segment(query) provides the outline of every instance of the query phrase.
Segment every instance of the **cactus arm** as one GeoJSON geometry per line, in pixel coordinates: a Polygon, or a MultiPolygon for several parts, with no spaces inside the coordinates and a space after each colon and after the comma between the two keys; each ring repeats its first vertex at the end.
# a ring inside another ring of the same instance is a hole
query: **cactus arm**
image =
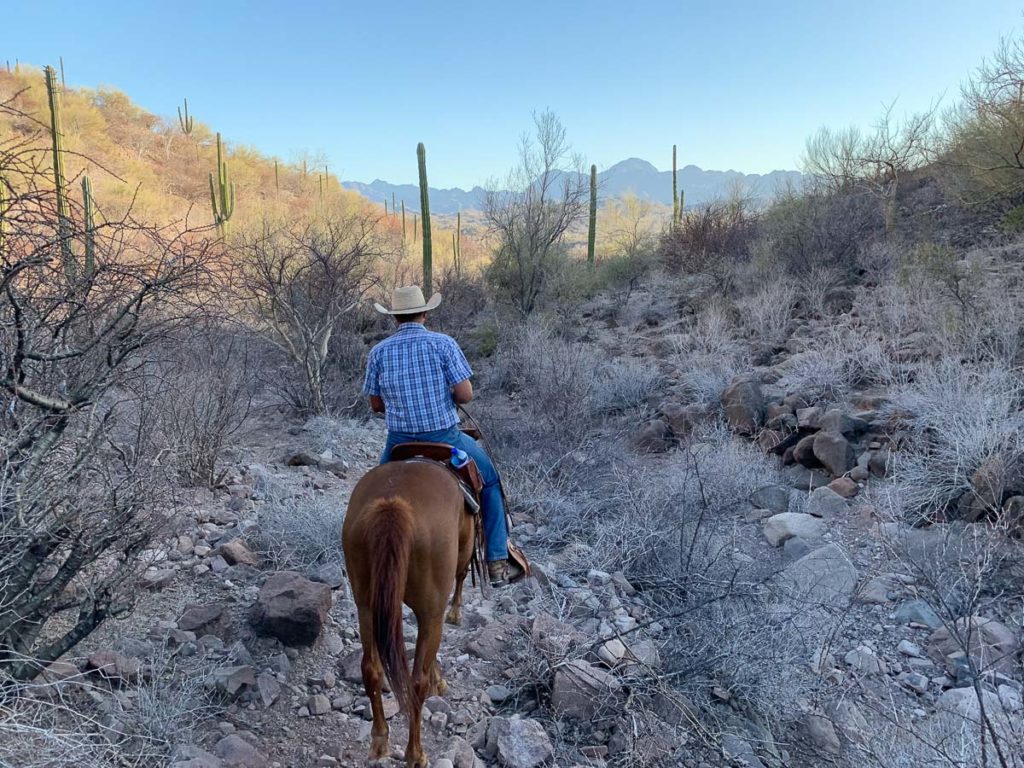
{"type": "Polygon", "coordinates": [[[69,204],[66,195],[59,96],[56,81],[56,73],[52,66],[47,65],[44,69],[51,123],[52,151],[58,222],[58,235],[62,260],[67,277],[71,280],[75,277],[77,270],[70,242],[71,233],[69,204]]]}
{"type": "Polygon", "coordinates": [[[95,270],[95,214],[91,183],[89,176],[83,176],[82,181],[84,221],[85,229],[84,235],[85,247],[85,270],[87,275],[93,274],[95,270]]]}

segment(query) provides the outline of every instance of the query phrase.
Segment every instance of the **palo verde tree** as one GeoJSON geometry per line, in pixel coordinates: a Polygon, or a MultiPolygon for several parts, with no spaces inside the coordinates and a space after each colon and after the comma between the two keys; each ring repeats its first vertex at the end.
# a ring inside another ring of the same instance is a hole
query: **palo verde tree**
{"type": "Polygon", "coordinates": [[[563,124],[552,111],[534,114],[535,136],[524,136],[519,151],[519,163],[511,170],[504,184],[493,183],[486,195],[484,215],[498,243],[488,275],[499,296],[527,316],[536,309],[554,273],[563,268],[568,257],[564,241],[566,231],[581,219],[586,209],[589,187],[582,159],[571,151],[563,124]]]}

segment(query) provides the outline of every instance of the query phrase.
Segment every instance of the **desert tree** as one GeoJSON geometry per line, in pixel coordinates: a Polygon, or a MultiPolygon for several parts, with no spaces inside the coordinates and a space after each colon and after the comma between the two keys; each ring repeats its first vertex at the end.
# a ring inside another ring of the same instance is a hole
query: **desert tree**
{"type": "Polygon", "coordinates": [[[381,259],[390,255],[391,246],[379,227],[378,215],[365,211],[335,213],[312,221],[295,223],[238,237],[239,265],[235,282],[255,327],[271,343],[283,352],[300,371],[307,397],[304,406],[319,414],[327,413],[328,405],[324,384],[324,374],[331,348],[331,341],[342,318],[357,308],[376,283],[374,267],[381,259]]]}
{"type": "MultiPolygon", "coordinates": [[[[3,237],[0,241],[0,395],[2,402],[0,441],[0,669],[16,678],[32,678],[42,666],[65,654],[106,620],[127,610],[137,589],[134,581],[170,501],[149,417],[152,411],[139,382],[156,342],[185,321],[201,298],[198,289],[211,246],[202,233],[147,227],[128,216],[85,230],[81,211],[72,210],[69,227],[57,228],[57,202],[40,150],[45,135],[38,132],[0,140],[0,179],[4,179],[3,237]],[[62,241],[77,258],[84,258],[87,237],[95,259],[91,269],[68,272],[62,262],[62,241]]],[[[0,112],[15,115],[11,101],[0,112]]]]}
{"type": "Polygon", "coordinates": [[[497,244],[490,270],[490,278],[502,296],[524,315],[528,315],[536,309],[550,280],[566,259],[565,237],[567,230],[583,218],[589,198],[588,178],[583,172],[583,160],[571,151],[564,126],[554,112],[546,110],[534,115],[535,135],[524,135],[521,140],[518,163],[510,172],[501,190],[496,183],[486,194],[484,215],[497,244]]]}

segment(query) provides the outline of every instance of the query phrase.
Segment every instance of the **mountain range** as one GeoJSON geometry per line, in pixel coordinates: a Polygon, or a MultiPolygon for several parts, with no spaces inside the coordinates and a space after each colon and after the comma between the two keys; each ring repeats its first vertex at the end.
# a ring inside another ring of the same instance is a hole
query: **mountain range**
{"type": "MultiPolygon", "coordinates": [[[[804,176],[798,171],[773,171],[767,174],[745,174],[735,171],[704,170],[695,165],[687,165],[678,171],[678,182],[685,195],[685,206],[691,207],[727,197],[736,185],[756,201],[765,201],[786,184],[800,184],[804,176]]],[[[601,198],[618,198],[632,192],[640,199],[672,206],[672,171],[659,171],[653,164],[638,158],[631,158],[615,164],[597,175],[601,198]]],[[[356,191],[377,203],[403,203],[409,211],[420,211],[419,187],[413,184],[394,184],[378,179],[370,183],[343,182],[344,187],[356,191]]],[[[485,192],[482,187],[476,186],[469,190],[430,188],[430,205],[432,213],[453,214],[459,211],[483,210],[485,192]]]]}

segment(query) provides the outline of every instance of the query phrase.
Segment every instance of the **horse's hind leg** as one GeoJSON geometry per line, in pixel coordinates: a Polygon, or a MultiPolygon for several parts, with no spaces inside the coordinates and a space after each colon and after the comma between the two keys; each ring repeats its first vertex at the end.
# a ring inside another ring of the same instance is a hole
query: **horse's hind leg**
{"type": "Polygon", "coordinates": [[[370,701],[373,718],[369,761],[388,760],[390,755],[389,736],[389,728],[384,714],[381,690],[383,679],[383,668],[374,643],[372,621],[368,611],[359,609],[360,635],[363,651],[361,668],[365,691],[370,701]]]}
{"type": "Polygon", "coordinates": [[[468,574],[469,566],[469,561],[459,571],[456,576],[455,589],[446,618],[447,623],[455,625],[461,624],[462,618],[462,591],[464,582],[468,574]]]}
{"type": "Polygon", "coordinates": [[[419,628],[412,676],[414,694],[413,711],[409,713],[409,740],[406,756],[407,768],[427,768],[429,763],[421,743],[421,711],[424,700],[433,693],[440,676],[436,669],[436,655],[440,645],[443,624],[442,620],[443,602],[437,614],[425,617],[416,616],[419,628]]]}

